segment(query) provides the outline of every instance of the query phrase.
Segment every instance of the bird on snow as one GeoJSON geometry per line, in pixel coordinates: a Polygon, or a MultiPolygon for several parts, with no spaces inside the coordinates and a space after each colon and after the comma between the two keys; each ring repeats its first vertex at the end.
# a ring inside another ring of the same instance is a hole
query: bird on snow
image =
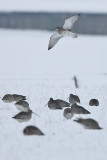
{"type": "Polygon", "coordinates": [[[26,112],[26,111],[30,110],[29,105],[26,101],[22,100],[19,101],[14,104],[18,110],[26,112]]]}
{"type": "Polygon", "coordinates": [[[14,102],[14,98],[11,94],[7,94],[3,96],[5,97],[2,98],[2,100],[4,103],[9,103],[14,102]]]}
{"type": "Polygon", "coordinates": [[[36,114],[37,115],[36,113],[32,112],[33,111],[31,110],[27,111],[29,112],[21,112],[17,114],[13,117],[11,118],[13,118],[19,122],[26,122],[30,120],[32,116],[32,113],[36,114]]]}
{"type": "Polygon", "coordinates": [[[71,109],[72,108],[67,108],[65,109],[64,110],[63,115],[67,120],[72,118],[74,115],[74,114],[71,109]]]}
{"type": "Polygon", "coordinates": [[[50,99],[48,102],[45,106],[48,105],[48,106],[51,110],[62,109],[65,107],[69,107],[70,105],[71,104],[67,102],[60,99],[53,100],[55,99],[51,98],[50,99]]]}
{"type": "Polygon", "coordinates": [[[38,128],[34,126],[28,126],[24,128],[23,133],[25,135],[39,135],[40,136],[45,134],[38,128]]]}
{"type": "Polygon", "coordinates": [[[69,97],[69,101],[71,104],[80,103],[80,100],[78,96],[76,95],[70,94],[69,97]]]}
{"type": "Polygon", "coordinates": [[[56,100],[61,108],[67,107],[71,106],[69,105],[71,104],[65,101],[60,99],[56,99],[55,102],[56,100]]]}
{"type": "Polygon", "coordinates": [[[22,100],[26,100],[26,96],[15,94],[11,95],[14,97],[14,101],[18,102],[18,101],[22,100]]]}
{"type": "Polygon", "coordinates": [[[62,110],[62,108],[57,101],[52,98],[50,98],[48,102],[45,106],[48,105],[48,106],[51,110],[55,110],[60,109],[62,110]]]}
{"type": "Polygon", "coordinates": [[[21,100],[26,100],[26,96],[15,94],[7,94],[5,95],[4,96],[2,99],[4,101],[2,102],[9,103],[16,101],[17,102],[21,100]]]}
{"type": "Polygon", "coordinates": [[[75,105],[74,103],[71,107],[72,112],[75,114],[90,114],[90,112],[81,106],[80,106],[75,103],[75,105]]]}
{"type": "Polygon", "coordinates": [[[49,50],[54,47],[57,42],[63,37],[68,37],[77,38],[77,34],[72,32],[73,26],[74,24],[77,20],[80,15],[81,14],[77,14],[77,15],[71,17],[65,20],[65,22],[63,26],[64,27],[59,27],[59,26],[54,29],[57,31],[57,32],[51,36],[49,41],[48,50],[49,50]]]}
{"type": "Polygon", "coordinates": [[[75,120],[74,121],[81,124],[81,126],[82,124],[84,128],[87,129],[103,129],[99,126],[98,122],[93,119],[89,118],[87,119],[79,118],[75,120]]]}
{"type": "Polygon", "coordinates": [[[99,101],[96,99],[92,99],[89,101],[89,105],[92,106],[99,106],[99,101]]]}

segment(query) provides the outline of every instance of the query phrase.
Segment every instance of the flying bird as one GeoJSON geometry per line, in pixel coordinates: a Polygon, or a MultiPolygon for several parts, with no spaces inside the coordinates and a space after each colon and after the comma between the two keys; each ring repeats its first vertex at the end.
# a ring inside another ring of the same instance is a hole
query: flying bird
{"type": "Polygon", "coordinates": [[[49,41],[48,50],[49,50],[54,47],[57,42],[63,37],[68,37],[77,38],[77,34],[72,32],[73,26],[74,24],[77,20],[80,15],[81,14],[77,14],[77,15],[71,17],[65,20],[65,22],[63,26],[64,27],[59,27],[59,26],[54,29],[57,31],[57,32],[51,36],[49,41]]]}

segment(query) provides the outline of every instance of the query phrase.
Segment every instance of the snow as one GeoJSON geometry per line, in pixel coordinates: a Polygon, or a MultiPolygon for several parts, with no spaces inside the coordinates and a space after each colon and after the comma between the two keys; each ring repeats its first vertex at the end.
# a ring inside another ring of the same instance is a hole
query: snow
{"type": "Polygon", "coordinates": [[[76,12],[96,12],[107,13],[107,1],[105,0],[0,0],[0,11],[54,11],[52,12],[56,11],[61,12],[59,11],[76,12]]]}
{"type": "Polygon", "coordinates": [[[105,36],[87,36],[79,35],[77,39],[69,38],[70,37],[64,38],[63,38],[56,44],[54,48],[48,51],[48,45],[50,37],[53,33],[54,32],[32,31],[27,31],[4,30],[0,30],[0,42],[1,46],[1,50],[0,55],[1,55],[0,62],[0,69],[1,67],[0,73],[13,74],[13,73],[26,74],[30,73],[31,74],[35,73],[38,74],[61,74],[90,73],[105,73],[106,71],[106,56],[107,58],[106,49],[106,45],[107,37],[105,36]]]}
{"type": "Polygon", "coordinates": [[[25,160],[23,159],[30,160],[48,160],[46,159],[56,160],[63,159],[61,160],[71,159],[76,160],[80,159],[95,160],[106,160],[107,140],[107,109],[106,105],[107,99],[107,79],[106,70],[107,66],[106,59],[107,58],[106,51],[106,46],[107,36],[85,36],[79,35],[77,39],[66,38],[59,41],[57,45],[50,51],[47,50],[49,38],[52,34],[51,32],[33,31],[0,30],[0,42],[1,46],[0,51],[0,96],[2,97],[8,93],[14,93],[26,95],[31,108],[35,112],[41,116],[39,117],[32,115],[32,119],[28,122],[20,123],[11,118],[19,112],[13,104],[9,104],[3,103],[1,99],[0,102],[0,159],[5,160],[25,160]],[[82,106],[89,110],[92,114],[84,116],[76,115],[70,120],[66,120],[63,116],[63,111],[55,111],[51,110],[47,107],[44,107],[50,97],[66,100],[70,93],[77,94],[80,98],[82,106]],[[104,130],[86,130],[81,126],[72,120],[79,117],[92,118],[98,121],[99,124],[104,130]],[[34,125],[40,128],[46,135],[42,137],[36,136],[23,136],[23,129],[28,125],[34,125]],[[100,106],[96,107],[89,106],[89,100],[92,98],[96,98],[100,101],[100,106]],[[75,89],[72,77],[76,74],[79,84],[80,89],[75,89]]]}
{"type": "MultiPolygon", "coordinates": [[[[17,93],[27,95],[30,106],[32,110],[41,116],[39,117],[34,116],[36,115],[32,115],[32,119],[28,122],[23,123],[19,123],[10,118],[19,112],[17,110],[13,104],[6,104],[0,101],[0,125],[1,123],[0,132],[1,136],[0,137],[0,141],[1,145],[0,150],[1,159],[4,160],[9,159],[14,160],[14,159],[18,160],[29,159],[33,160],[35,157],[39,160],[46,159],[50,158],[52,160],[61,158],[63,160],[67,159],[70,157],[76,160],[81,159],[86,159],[84,158],[96,160],[106,159],[107,140],[106,136],[107,132],[107,127],[106,123],[107,119],[107,112],[106,105],[107,97],[106,99],[107,89],[107,85],[103,86],[104,85],[99,85],[99,87],[94,86],[85,86],[84,83],[81,83],[85,76],[77,76],[80,83],[80,89],[75,90],[74,86],[73,81],[69,78],[62,77],[62,79],[53,77],[54,79],[50,78],[44,79],[43,78],[37,79],[35,75],[35,78],[31,79],[28,76],[28,79],[23,79],[19,80],[15,79],[6,79],[0,80],[1,96],[7,93],[17,93]],[[75,94],[78,94],[84,107],[88,109],[92,114],[87,116],[79,116],[77,115],[72,118],[75,119],[78,117],[94,118],[98,121],[100,126],[104,128],[103,130],[97,131],[84,130],[83,128],[71,120],[64,119],[63,115],[63,111],[51,111],[48,107],[44,108],[45,105],[50,97],[66,99],[71,92],[75,94]],[[45,137],[31,136],[24,136],[22,132],[27,125],[35,125],[41,129],[45,133],[45,137]],[[89,107],[88,104],[89,100],[94,97],[100,101],[100,107],[89,107]]],[[[99,76],[97,77],[102,78],[107,80],[107,77],[103,76],[99,76]]],[[[94,80],[93,76],[90,77],[94,80]]]]}

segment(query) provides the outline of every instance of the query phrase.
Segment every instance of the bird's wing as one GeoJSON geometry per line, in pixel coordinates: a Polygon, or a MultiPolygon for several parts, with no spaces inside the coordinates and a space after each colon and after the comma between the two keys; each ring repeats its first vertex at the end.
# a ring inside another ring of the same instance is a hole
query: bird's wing
{"type": "Polygon", "coordinates": [[[60,40],[60,38],[64,37],[62,36],[57,33],[53,34],[50,38],[48,47],[48,51],[49,50],[54,47],[56,43],[60,40]]]}
{"type": "Polygon", "coordinates": [[[64,25],[63,24],[63,29],[71,30],[72,29],[74,24],[77,20],[80,15],[81,14],[76,14],[78,15],[73,16],[70,18],[66,19],[64,25]]]}

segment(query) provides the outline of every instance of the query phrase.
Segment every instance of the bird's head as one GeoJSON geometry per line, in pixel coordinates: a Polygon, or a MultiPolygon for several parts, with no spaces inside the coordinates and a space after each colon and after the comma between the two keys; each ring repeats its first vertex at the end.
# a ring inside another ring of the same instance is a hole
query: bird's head
{"type": "Polygon", "coordinates": [[[53,98],[50,98],[50,101],[53,101],[53,98]]]}
{"type": "Polygon", "coordinates": [[[58,26],[55,28],[51,30],[56,30],[56,31],[62,28],[58,26]]]}
{"type": "Polygon", "coordinates": [[[57,30],[61,29],[61,27],[57,26],[55,30],[57,30]]]}

